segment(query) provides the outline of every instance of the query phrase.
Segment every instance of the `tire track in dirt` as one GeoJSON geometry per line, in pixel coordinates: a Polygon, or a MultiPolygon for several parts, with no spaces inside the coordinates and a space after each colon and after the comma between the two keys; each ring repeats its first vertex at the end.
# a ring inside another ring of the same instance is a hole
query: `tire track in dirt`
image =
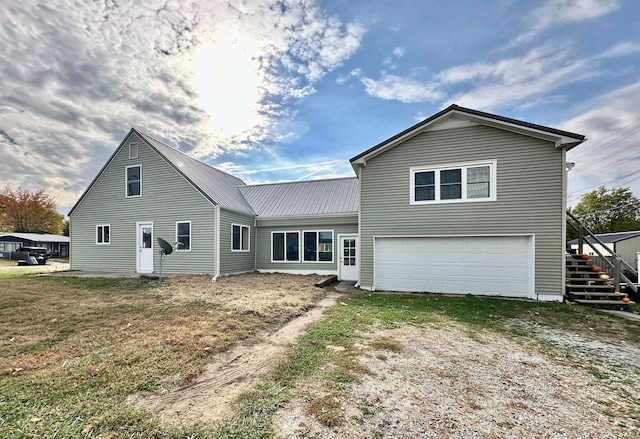
{"type": "Polygon", "coordinates": [[[286,354],[290,345],[295,342],[308,325],[321,320],[324,310],[336,304],[341,294],[330,292],[324,299],[317,303],[315,307],[299,317],[292,320],[275,332],[271,333],[265,332],[262,337],[263,341],[250,346],[240,345],[211,358],[201,375],[190,385],[161,394],[139,395],[130,396],[130,403],[160,414],[165,421],[181,423],[210,422],[218,421],[232,414],[235,402],[238,396],[259,383],[286,354]]]}

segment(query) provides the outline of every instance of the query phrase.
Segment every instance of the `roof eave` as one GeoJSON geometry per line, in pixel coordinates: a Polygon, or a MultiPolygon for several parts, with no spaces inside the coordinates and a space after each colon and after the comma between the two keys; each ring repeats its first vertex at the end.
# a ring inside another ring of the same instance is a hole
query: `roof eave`
{"type": "Polygon", "coordinates": [[[355,171],[358,166],[366,166],[366,161],[427,130],[442,120],[456,114],[469,121],[533,137],[552,142],[557,147],[564,147],[568,150],[587,140],[585,136],[539,125],[522,122],[508,118],[452,105],[451,106],[398,134],[386,140],[364,152],[352,158],[350,162],[355,171]]]}
{"type": "Polygon", "coordinates": [[[70,217],[71,215],[79,205],[109,165],[113,160],[120,149],[131,135],[134,131],[137,135],[137,131],[132,127],[119,145],[115,150],[96,176],[92,181],[87,188],[82,194],[78,200],[69,211],[67,215],[70,217]]]}

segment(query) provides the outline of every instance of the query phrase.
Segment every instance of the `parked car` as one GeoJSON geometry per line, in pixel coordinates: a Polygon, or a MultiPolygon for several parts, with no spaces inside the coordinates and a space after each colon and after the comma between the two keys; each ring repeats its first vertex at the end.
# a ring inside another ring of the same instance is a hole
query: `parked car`
{"type": "Polygon", "coordinates": [[[33,257],[39,265],[44,265],[51,256],[49,252],[46,248],[38,247],[32,247],[24,246],[17,249],[14,255],[12,255],[12,259],[17,259],[19,263],[22,261],[28,262],[29,257],[33,257]]]}

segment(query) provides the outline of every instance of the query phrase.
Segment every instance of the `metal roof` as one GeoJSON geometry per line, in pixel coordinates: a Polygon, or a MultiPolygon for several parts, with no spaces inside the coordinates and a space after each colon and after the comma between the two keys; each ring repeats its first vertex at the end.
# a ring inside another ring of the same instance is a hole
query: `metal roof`
{"type": "Polygon", "coordinates": [[[257,185],[252,185],[239,187],[240,191],[251,205],[259,217],[286,217],[291,216],[357,213],[359,205],[359,183],[356,177],[335,179],[303,181],[257,185]]]}
{"type": "MultiPolygon", "coordinates": [[[[595,235],[598,239],[604,243],[614,243],[625,240],[633,238],[640,236],[640,231],[627,231],[625,232],[619,232],[600,234],[595,235]]],[[[584,237],[588,241],[586,242],[592,243],[596,241],[590,236],[584,237]]],[[[569,244],[577,244],[579,240],[575,239],[570,241],[569,240],[569,244]]]]}
{"type": "Polygon", "coordinates": [[[369,155],[383,148],[401,138],[432,123],[446,114],[453,111],[492,120],[507,124],[514,125],[532,130],[545,132],[557,136],[575,139],[575,145],[569,145],[572,147],[582,142],[586,139],[584,135],[574,133],[510,118],[467,108],[453,104],[448,107],[426,119],[397,134],[350,159],[352,163],[361,158],[369,155]]]}
{"type": "Polygon", "coordinates": [[[28,240],[36,242],[59,242],[66,243],[70,242],[70,237],[66,236],[52,234],[26,233],[0,232],[0,238],[5,237],[14,237],[20,239],[28,240]]]}
{"type": "Polygon", "coordinates": [[[144,133],[133,130],[164,158],[185,178],[197,189],[201,191],[205,196],[215,204],[225,208],[249,214],[255,216],[255,211],[239,191],[238,187],[246,184],[240,179],[208,165],[144,133]]]}

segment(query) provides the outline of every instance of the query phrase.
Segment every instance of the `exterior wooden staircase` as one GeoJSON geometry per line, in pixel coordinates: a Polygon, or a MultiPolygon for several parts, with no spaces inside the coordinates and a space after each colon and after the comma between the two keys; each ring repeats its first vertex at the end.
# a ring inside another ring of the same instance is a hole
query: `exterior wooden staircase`
{"type": "Polygon", "coordinates": [[[627,294],[619,291],[615,291],[615,286],[608,274],[602,272],[600,267],[595,267],[587,255],[579,254],[575,253],[566,255],[566,285],[565,296],[570,301],[598,308],[605,309],[628,310],[629,304],[634,303],[630,301],[627,294]]]}

